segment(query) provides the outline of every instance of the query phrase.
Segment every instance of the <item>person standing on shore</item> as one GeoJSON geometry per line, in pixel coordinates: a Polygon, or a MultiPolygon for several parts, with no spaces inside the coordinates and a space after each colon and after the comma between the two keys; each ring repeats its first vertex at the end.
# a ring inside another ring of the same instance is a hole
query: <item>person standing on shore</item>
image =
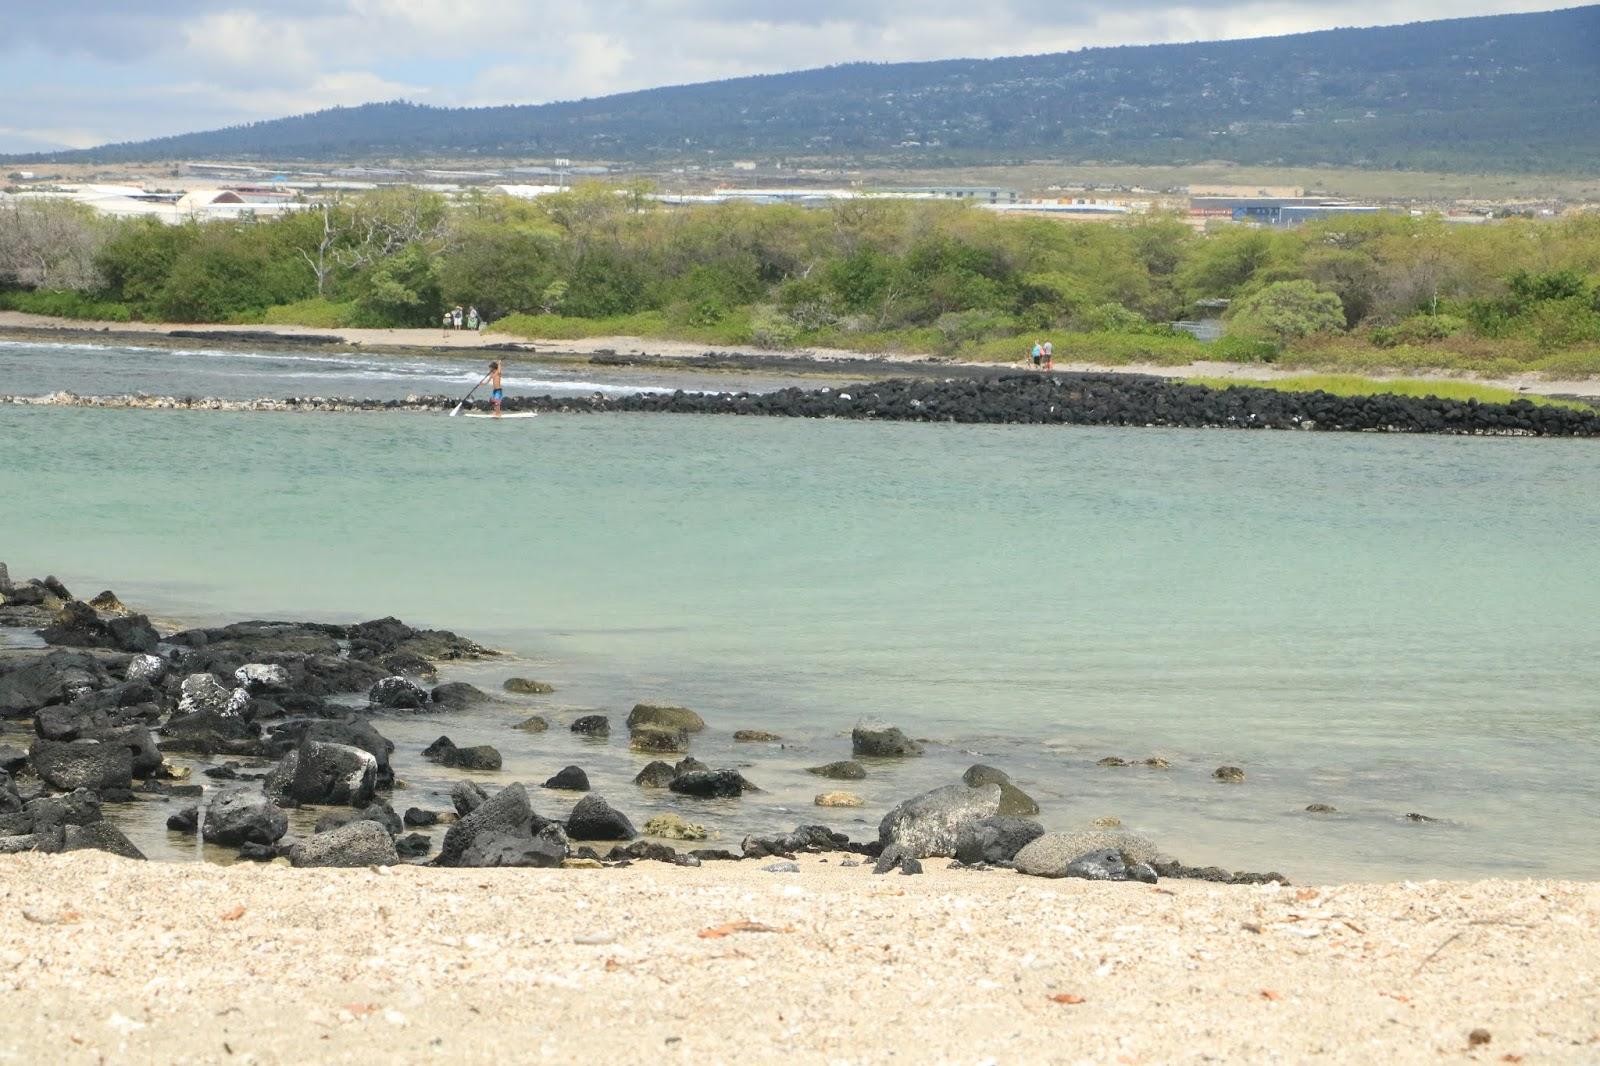
{"type": "Polygon", "coordinates": [[[447,309],[443,312],[442,319],[442,328],[447,335],[452,328],[453,318],[451,311],[447,309]]]}
{"type": "Polygon", "coordinates": [[[1031,360],[1033,368],[1036,370],[1040,369],[1043,352],[1042,344],[1037,340],[1031,350],[1031,360]]]}
{"type": "Polygon", "coordinates": [[[502,411],[503,396],[501,362],[493,361],[490,365],[488,376],[491,387],[491,402],[494,418],[500,418],[502,411]]]}
{"type": "Polygon", "coordinates": [[[1043,351],[1044,369],[1048,371],[1053,371],[1053,342],[1047,339],[1043,343],[1043,351]]]}
{"type": "Polygon", "coordinates": [[[480,327],[480,320],[478,312],[474,306],[469,306],[466,316],[466,328],[470,331],[478,331],[480,327]]]}
{"type": "Polygon", "coordinates": [[[453,328],[458,331],[462,329],[463,325],[463,310],[460,305],[456,305],[452,312],[453,328]]]}

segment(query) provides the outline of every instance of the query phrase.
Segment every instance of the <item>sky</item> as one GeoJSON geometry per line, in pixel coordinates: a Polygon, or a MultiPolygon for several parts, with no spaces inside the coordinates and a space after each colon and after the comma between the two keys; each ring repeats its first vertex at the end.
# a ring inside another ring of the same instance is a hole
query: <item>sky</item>
{"type": "Polygon", "coordinates": [[[893,61],[1034,54],[1095,46],[1254,37],[1329,28],[1550,9],[1551,0],[1324,0],[1222,0],[1090,2],[1080,0],[523,0],[0,0],[0,152],[88,146],[207,129],[338,106],[401,98],[443,106],[547,102],[758,73],[771,73],[856,61],[893,61]]]}

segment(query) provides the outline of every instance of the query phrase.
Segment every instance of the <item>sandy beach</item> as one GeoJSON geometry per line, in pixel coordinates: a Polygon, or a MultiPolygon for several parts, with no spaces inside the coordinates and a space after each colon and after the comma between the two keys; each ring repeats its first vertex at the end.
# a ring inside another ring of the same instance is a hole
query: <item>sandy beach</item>
{"type": "MultiPolygon", "coordinates": [[[[941,372],[996,368],[1004,364],[966,362],[919,355],[862,352],[824,348],[764,351],[661,339],[622,336],[559,340],[537,339],[496,332],[443,331],[436,329],[322,329],[298,326],[179,325],[168,323],[128,323],[67,320],[0,310],[0,332],[80,340],[95,333],[165,335],[174,330],[202,330],[209,334],[268,332],[284,336],[338,336],[343,344],[365,350],[421,350],[468,353],[478,349],[520,345],[542,358],[579,357],[614,353],[666,365],[735,357],[756,366],[802,373],[804,369],[894,372],[935,367],[941,372]]],[[[1223,378],[1241,382],[1268,381],[1305,376],[1307,369],[1286,370],[1259,364],[1196,362],[1181,365],[1064,363],[1055,365],[1058,372],[1130,374],[1172,378],[1223,378]]],[[[1600,378],[1554,379],[1533,373],[1490,377],[1464,373],[1432,373],[1409,371],[1390,374],[1363,372],[1362,377],[1415,380],[1468,381],[1537,395],[1600,399],[1600,378]]],[[[1020,357],[1014,367],[1026,365],[1020,357]]]]}
{"type": "Polygon", "coordinates": [[[0,1058],[18,1062],[403,1062],[420,1061],[950,1063],[1075,1062],[1593,1062],[1600,1058],[1600,885],[1546,881],[1356,885],[1323,889],[1050,881],[1003,872],[948,871],[935,859],[924,876],[882,875],[803,855],[798,873],[765,873],[763,859],[686,869],[647,862],[610,870],[289,869],[285,866],[171,866],[81,853],[8,857],[0,866],[0,977],[8,1007],[0,1058]]]}

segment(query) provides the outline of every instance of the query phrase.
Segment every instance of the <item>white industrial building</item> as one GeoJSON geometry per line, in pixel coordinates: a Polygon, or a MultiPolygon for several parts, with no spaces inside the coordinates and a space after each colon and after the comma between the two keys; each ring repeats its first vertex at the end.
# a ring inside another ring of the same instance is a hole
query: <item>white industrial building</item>
{"type": "Polygon", "coordinates": [[[175,225],[182,222],[267,217],[304,209],[305,205],[282,195],[221,189],[193,190],[179,194],[174,192],[152,192],[136,186],[85,184],[53,186],[47,189],[29,190],[8,195],[3,198],[19,201],[43,198],[61,199],[83,204],[101,214],[116,217],[153,217],[175,225]]]}

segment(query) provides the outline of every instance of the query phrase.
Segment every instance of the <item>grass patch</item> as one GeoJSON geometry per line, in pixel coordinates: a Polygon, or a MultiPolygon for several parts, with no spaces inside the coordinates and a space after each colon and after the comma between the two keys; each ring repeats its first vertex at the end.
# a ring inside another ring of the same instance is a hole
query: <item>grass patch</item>
{"type": "Polygon", "coordinates": [[[128,307],[118,303],[96,301],[91,297],[76,291],[39,290],[0,292],[0,309],[69,319],[116,322],[128,322],[133,318],[128,307]]]}
{"type": "Polygon", "coordinates": [[[1187,383],[1221,390],[1233,387],[1261,388],[1290,392],[1323,392],[1340,396],[1391,395],[1461,401],[1475,400],[1487,404],[1505,404],[1524,399],[1535,404],[1564,407],[1577,410],[1594,411],[1592,406],[1579,402],[1554,399],[1467,381],[1433,381],[1409,379],[1374,379],[1351,375],[1305,375],[1296,377],[1257,381],[1226,378],[1200,377],[1185,379],[1187,383]]]}
{"type": "Polygon", "coordinates": [[[348,326],[354,309],[353,303],[342,303],[320,298],[310,298],[292,303],[269,307],[256,318],[256,322],[269,325],[292,325],[328,329],[334,329],[348,326]]]}

